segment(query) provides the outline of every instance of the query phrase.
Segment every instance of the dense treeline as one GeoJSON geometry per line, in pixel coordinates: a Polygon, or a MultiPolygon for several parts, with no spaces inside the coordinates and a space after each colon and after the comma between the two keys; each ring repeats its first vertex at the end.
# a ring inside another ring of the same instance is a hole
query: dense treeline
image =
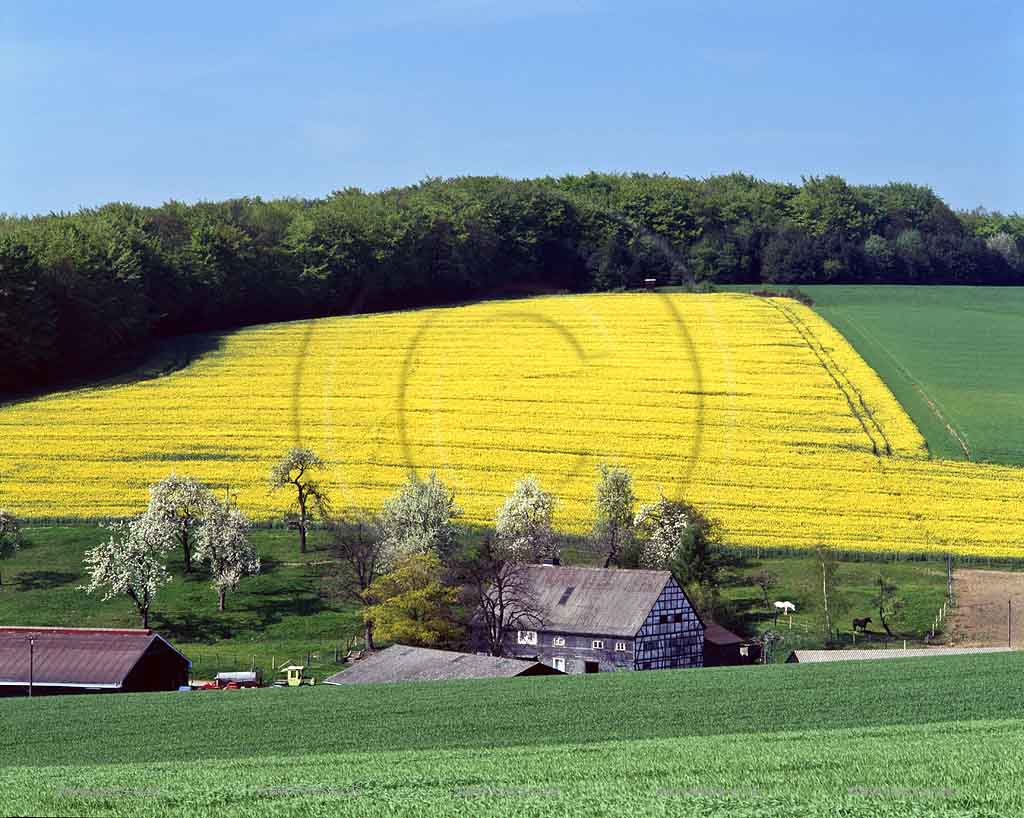
{"type": "Polygon", "coordinates": [[[764,282],[1024,283],[1024,217],[983,212],[955,213],[928,188],[907,184],[851,186],[838,177],[810,178],[800,185],[766,182],[738,174],[699,180],[665,176],[589,174],[585,176],[516,181],[489,176],[438,180],[372,194],[347,188],[320,200],[238,200],[190,205],[174,202],[153,209],[118,203],[70,214],[0,220],[0,390],[11,391],[55,382],[142,350],[156,337],[275,320],[440,303],[535,289],[598,290],[634,287],[650,276],[661,282],[764,282]]]}

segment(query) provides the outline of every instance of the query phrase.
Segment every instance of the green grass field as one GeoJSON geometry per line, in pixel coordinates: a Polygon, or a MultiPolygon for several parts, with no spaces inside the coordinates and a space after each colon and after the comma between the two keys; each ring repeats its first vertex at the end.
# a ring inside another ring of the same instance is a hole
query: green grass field
{"type": "Polygon", "coordinates": [[[815,309],[838,329],[884,380],[926,438],[931,452],[937,457],[1024,465],[1024,368],[1019,359],[1024,344],[1024,288],[933,286],[812,285],[799,287],[815,300],[815,309]]]}
{"type": "Polygon", "coordinates": [[[1017,784],[1024,769],[1024,654],[1008,654],[811,666],[786,666],[464,682],[206,693],[37,698],[0,701],[0,814],[148,816],[197,815],[520,816],[601,814],[735,816],[1011,816],[1024,812],[1024,793],[1017,784]]]}

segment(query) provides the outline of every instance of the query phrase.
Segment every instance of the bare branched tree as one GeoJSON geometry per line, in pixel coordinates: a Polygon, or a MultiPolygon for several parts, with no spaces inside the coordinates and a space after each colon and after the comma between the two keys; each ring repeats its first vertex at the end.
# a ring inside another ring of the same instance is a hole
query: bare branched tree
{"type": "MultiPolygon", "coordinates": [[[[337,519],[330,522],[331,538],[328,547],[338,563],[334,570],[325,575],[323,582],[323,592],[328,598],[365,604],[364,592],[390,567],[385,556],[384,542],[378,521],[371,517],[362,517],[354,519],[337,519]]],[[[365,645],[368,650],[374,650],[372,620],[364,618],[364,634],[365,645]]]]}
{"type": "Polygon", "coordinates": [[[296,526],[299,532],[300,542],[300,553],[305,553],[307,549],[307,530],[312,513],[317,511],[323,518],[329,514],[330,508],[326,491],[313,476],[313,472],[321,470],[325,467],[324,461],[311,450],[304,448],[294,448],[271,470],[270,487],[272,492],[290,486],[295,489],[297,515],[296,526]]]}
{"type": "Polygon", "coordinates": [[[481,547],[479,553],[462,567],[463,599],[466,610],[472,612],[474,629],[478,632],[489,653],[494,656],[503,656],[507,634],[519,630],[535,630],[543,625],[543,616],[529,579],[529,566],[506,560],[495,552],[488,539],[481,547]]]}
{"type": "Polygon", "coordinates": [[[751,576],[751,580],[761,591],[764,604],[767,608],[770,604],[769,593],[778,583],[778,577],[773,573],[767,569],[763,569],[751,576]]]}

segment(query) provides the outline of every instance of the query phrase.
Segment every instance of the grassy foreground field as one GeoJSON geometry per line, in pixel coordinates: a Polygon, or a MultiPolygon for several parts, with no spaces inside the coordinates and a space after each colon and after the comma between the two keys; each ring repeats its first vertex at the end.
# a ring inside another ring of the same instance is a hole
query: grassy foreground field
{"type": "Polygon", "coordinates": [[[852,550],[1024,555],[1024,482],[1016,468],[927,460],[920,434],[884,384],[831,325],[800,304],[736,294],[688,295],[631,294],[558,297],[254,327],[226,336],[218,347],[179,372],[143,382],[61,393],[0,408],[0,503],[27,517],[100,517],[136,512],[145,502],[147,486],[174,470],[235,491],[244,510],[259,517],[278,517],[288,499],[267,494],[266,477],[271,462],[300,441],[329,458],[335,506],[377,508],[412,468],[435,468],[456,488],[468,521],[486,525],[517,477],[533,472],[560,499],[555,521],[566,531],[586,531],[598,464],[615,461],[633,469],[640,499],[682,494],[721,520],[730,544],[805,548],[821,542],[852,550]]]}
{"type": "Polygon", "coordinates": [[[379,686],[0,701],[0,813],[60,815],[350,815],[373,816],[610,814],[736,816],[1008,816],[1022,813],[1024,794],[1017,784],[1024,769],[1024,725],[1019,703],[1024,695],[1024,655],[1002,655],[811,666],[790,666],[379,686]]]}

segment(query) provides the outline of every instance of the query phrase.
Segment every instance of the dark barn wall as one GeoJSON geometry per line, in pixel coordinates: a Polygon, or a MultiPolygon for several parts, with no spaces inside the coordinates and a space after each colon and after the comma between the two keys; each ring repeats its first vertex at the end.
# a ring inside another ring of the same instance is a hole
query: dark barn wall
{"type": "Polygon", "coordinates": [[[638,670],[703,667],[704,628],[696,612],[678,583],[672,578],[666,585],[637,635],[635,666],[638,670]]]}
{"type": "Polygon", "coordinates": [[[759,645],[746,643],[742,645],[738,643],[725,645],[719,645],[709,642],[705,642],[704,649],[704,667],[737,666],[754,664],[759,661],[761,652],[759,645]],[[747,655],[743,656],[740,650],[745,645],[747,649],[747,655]]]}
{"type": "Polygon", "coordinates": [[[189,666],[188,661],[162,641],[156,640],[149,648],[125,679],[122,690],[128,692],[174,691],[179,687],[188,684],[189,666]]]}

